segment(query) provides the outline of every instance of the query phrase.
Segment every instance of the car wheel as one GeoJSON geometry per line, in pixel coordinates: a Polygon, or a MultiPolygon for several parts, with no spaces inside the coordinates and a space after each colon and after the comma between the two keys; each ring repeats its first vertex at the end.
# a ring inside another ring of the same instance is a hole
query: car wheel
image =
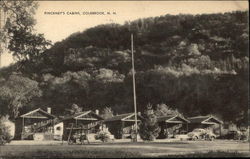
{"type": "Polygon", "coordinates": [[[210,141],[212,141],[216,138],[213,136],[212,136],[210,137],[210,141]]]}
{"type": "Polygon", "coordinates": [[[68,144],[71,145],[73,144],[73,140],[69,140],[68,144]]]}
{"type": "Polygon", "coordinates": [[[194,142],[195,141],[199,139],[198,136],[194,136],[196,137],[193,137],[194,142]]]}

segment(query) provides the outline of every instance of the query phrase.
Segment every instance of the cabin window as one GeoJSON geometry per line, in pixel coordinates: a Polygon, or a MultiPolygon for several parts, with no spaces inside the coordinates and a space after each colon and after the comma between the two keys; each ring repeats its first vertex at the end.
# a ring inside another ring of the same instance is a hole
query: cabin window
{"type": "Polygon", "coordinates": [[[61,129],[61,127],[57,127],[56,130],[60,131],[61,129]]]}

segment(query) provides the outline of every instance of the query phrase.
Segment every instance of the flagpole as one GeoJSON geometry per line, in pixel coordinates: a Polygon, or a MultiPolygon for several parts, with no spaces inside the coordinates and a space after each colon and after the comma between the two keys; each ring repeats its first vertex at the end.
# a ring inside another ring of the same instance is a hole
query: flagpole
{"type": "Polygon", "coordinates": [[[135,81],[135,75],[134,60],[134,51],[133,36],[133,32],[131,35],[131,47],[132,59],[131,57],[132,61],[132,71],[133,85],[133,89],[134,105],[135,121],[135,142],[137,142],[137,136],[138,132],[136,131],[138,131],[137,118],[137,111],[136,100],[136,96],[135,81]]]}

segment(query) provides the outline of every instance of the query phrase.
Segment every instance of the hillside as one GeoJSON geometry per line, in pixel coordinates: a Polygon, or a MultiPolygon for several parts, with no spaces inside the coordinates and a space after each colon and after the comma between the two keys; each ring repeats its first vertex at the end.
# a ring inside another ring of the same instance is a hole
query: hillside
{"type": "Polygon", "coordinates": [[[131,72],[130,32],[134,32],[137,99],[139,111],[143,111],[147,103],[155,105],[164,103],[188,116],[201,115],[212,113],[227,121],[232,120],[238,123],[243,123],[247,120],[248,92],[248,68],[249,64],[248,45],[248,12],[234,12],[232,13],[192,15],[168,15],[151,18],[141,19],[122,25],[115,24],[101,25],[73,34],[62,41],[55,44],[43,54],[40,58],[16,64],[0,70],[0,88],[6,92],[0,94],[0,105],[2,114],[10,112],[19,108],[23,111],[38,107],[52,107],[53,113],[62,114],[66,108],[70,108],[73,103],[82,106],[84,110],[93,109],[102,110],[106,107],[111,107],[115,113],[124,113],[133,111],[132,85],[131,72]],[[12,99],[7,95],[14,91],[19,98],[12,101],[15,103],[23,99],[20,105],[14,107],[6,104],[12,99]]]}

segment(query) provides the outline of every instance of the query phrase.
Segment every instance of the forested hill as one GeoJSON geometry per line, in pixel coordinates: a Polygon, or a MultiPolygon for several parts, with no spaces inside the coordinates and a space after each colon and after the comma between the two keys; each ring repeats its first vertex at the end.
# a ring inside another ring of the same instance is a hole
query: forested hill
{"type": "Polygon", "coordinates": [[[0,73],[1,79],[1,87],[10,92],[14,91],[19,98],[14,100],[12,105],[7,103],[11,100],[8,95],[0,92],[0,101],[1,113],[7,113],[8,104],[11,111],[20,107],[20,111],[28,110],[39,107],[52,107],[53,113],[60,114],[74,103],[80,106],[85,110],[92,109],[102,110],[106,107],[111,107],[115,113],[124,113],[133,111],[133,100],[131,73],[130,34],[134,33],[136,79],[137,99],[139,111],[143,111],[147,103],[155,105],[164,103],[188,116],[214,114],[226,121],[232,120],[241,124],[247,117],[248,101],[248,67],[249,63],[248,46],[249,31],[248,24],[248,12],[238,12],[218,14],[184,15],[168,15],[152,18],[140,19],[123,25],[113,24],[101,25],[73,34],[64,40],[55,44],[40,57],[2,69],[0,73]]]}

